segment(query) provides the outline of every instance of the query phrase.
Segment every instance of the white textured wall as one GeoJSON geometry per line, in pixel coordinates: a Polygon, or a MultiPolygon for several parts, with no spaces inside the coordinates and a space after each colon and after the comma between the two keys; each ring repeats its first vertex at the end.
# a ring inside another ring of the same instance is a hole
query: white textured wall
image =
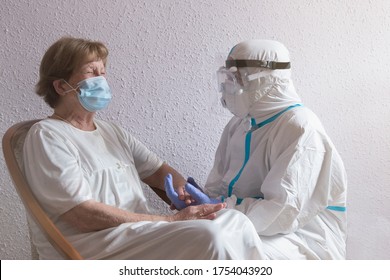
{"type": "MultiPolygon", "coordinates": [[[[114,102],[100,117],[114,121],[125,127],[185,175],[192,175],[203,184],[212,165],[213,155],[226,119],[208,113],[209,95],[215,93],[212,75],[215,70],[215,61],[218,53],[226,54],[233,45],[244,39],[267,38],[280,40],[290,49],[296,87],[305,104],[318,114],[343,157],[349,176],[349,224],[348,259],[390,259],[390,202],[390,126],[389,93],[390,61],[390,0],[369,1],[331,0],[278,1],[270,0],[194,0],[178,1],[128,0],[91,1],[1,0],[0,11],[0,95],[0,135],[13,123],[23,120],[46,117],[51,111],[32,91],[37,80],[39,63],[44,51],[63,34],[101,40],[107,44],[110,50],[108,78],[114,94],[114,102]]],[[[0,259],[25,259],[30,257],[23,208],[13,188],[1,156],[0,177],[0,259]]]]}

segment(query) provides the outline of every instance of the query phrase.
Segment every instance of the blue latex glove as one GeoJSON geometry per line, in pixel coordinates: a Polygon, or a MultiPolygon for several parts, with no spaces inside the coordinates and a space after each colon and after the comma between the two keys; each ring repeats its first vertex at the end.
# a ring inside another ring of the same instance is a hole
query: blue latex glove
{"type": "Polygon", "coordinates": [[[171,173],[170,175],[169,173],[165,178],[165,186],[164,184],[166,194],[172,203],[176,208],[176,209],[180,210],[187,207],[186,203],[182,200],[180,200],[178,195],[173,186],[172,177],[171,173]]]}
{"type": "Polygon", "coordinates": [[[188,192],[195,201],[195,202],[190,205],[194,205],[209,204],[214,204],[221,203],[221,200],[217,199],[211,198],[205,194],[201,188],[196,184],[195,180],[191,177],[190,176],[187,180],[187,184],[185,186],[186,191],[188,192]]]}
{"type": "Polygon", "coordinates": [[[192,177],[188,177],[187,182],[195,187],[199,190],[204,193],[204,191],[202,189],[195,181],[192,177]]]}

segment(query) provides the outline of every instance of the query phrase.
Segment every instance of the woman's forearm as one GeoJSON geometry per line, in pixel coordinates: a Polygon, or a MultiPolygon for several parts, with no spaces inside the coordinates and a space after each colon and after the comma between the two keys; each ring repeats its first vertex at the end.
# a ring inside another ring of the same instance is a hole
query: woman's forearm
{"type": "Polygon", "coordinates": [[[83,232],[88,232],[101,230],[112,227],[115,227],[123,223],[145,221],[169,221],[169,216],[163,216],[143,214],[134,213],[108,205],[91,200],[79,204],[59,217],[72,226],[83,232]]]}

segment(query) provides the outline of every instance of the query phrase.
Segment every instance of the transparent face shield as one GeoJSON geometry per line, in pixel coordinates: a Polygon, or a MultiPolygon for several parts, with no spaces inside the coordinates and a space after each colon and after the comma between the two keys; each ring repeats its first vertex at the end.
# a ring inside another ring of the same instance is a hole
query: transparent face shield
{"type": "Polygon", "coordinates": [[[238,88],[239,86],[243,89],[252,81],[259,78],[263,77],[269,74],[269,71],[264,71],[267,70],[290,69],[290,63],[288,62],[260,61],[262,60],[226,60],[225,67],[220,67],[217,72],[218,93],[219,92],[224,89],[224,84],[231,84],[238,88]],[[254,68],[262,69],[263,70],[256,73],[250,74],[249,69],[254,68]]]}
{"type": "MultiPolygon", "coordinates": [[[[241,111],[246,102],[243,98],[243,93],[249,90],[252,82],[266,76],[270,75],[271,70],[277,70],[290,69],[290,62],[280,62],[256,60],[225,60],[225,66],[220,67],[216,73],[217,87],[218,95],[213,98],[212,106],[215,113],[219,112],[219,114],[226,115],[226,114],[231,116],[230,112],[225,112],[229,110],[222,112],[216,108],[218,102],[220,107],[227,107],[226,101],[229,100],[231,104],[229,107],[241,111]]],[[[254,87],[257,83],[252,85],[254,87]]]]}
{"type": "Polygon", "coordinates": [[[213,115],[222,121],[226,121],[232,117],[232,114],[227,109],[222,106],[221,101],[222,91],[221,93],[222,87],[222,83],[226,80],[232,79],[230,80],[234,81],[235,79],[233,76],[227,77],[218,70],[221,70],[223,68],[222,65],[225,65],[226,56],[226,52],[221,53],[217,53],[214,55],[214,59],[211,70],[212,76],[210,81],[211,89],[208,95],[208,110],[209,114],[213,115]],[[215,71],[216,68],[218,71],[215,71]]]}
{"type": "Polygon", "coordinates": [[[226,69],[226,67],[220,67],[216,73],[218,89],[218,92],[221,93],[225,92],[228,85],[233,88],[237,88],[237,90],[241,90],[243,86],[243,82],[240,74],[237,68],[235,67],[229,68],[231,69],[226,69]]]}
{"type": "Polygon", "coordinates": [[[226,107],[222,101],[222,96],[224,91],[235,88],[240,91],[240,85],[236,76],[236,72],[225,69],[225,67],[219,67],[218,71],[215,71],[213,75],[212,84],[213,86],[211,92],[208,96],[209,96],[209,111],[212,115],[216,115],[218,117],[227,118],[231,118],[232,114],[226,107]]]}
{"type": "Polygon", "coordinates": [[[249,114],[250,102],[249,93],[245,90],[249,85],[251,79],[244,69],[239,69],[233,66],[228,69],[225,67],[221,67],[217,72],[217,76],[218,90],[220,98],[221,103],[223,107],[228,109],[232,114],[240,118],[244,118],[249,114]]]}
{"type": "Polygon", "coordinates": [[[220,67],[215,73],[215,77],[217,88],[217,94],[213,93],[212,96],[211,112],[220,116],[232,118],[232,114],[237,115],[237,110],[239,107],[242,108],[240,105],[242,96],[245,88],[248,83],[248,78],[244,71],[239,71],[237,67],[232,67],[228,69],[225,67],[220,67]],[[244,73],[244,79],[242,74],[240,73],[244,73]]]}

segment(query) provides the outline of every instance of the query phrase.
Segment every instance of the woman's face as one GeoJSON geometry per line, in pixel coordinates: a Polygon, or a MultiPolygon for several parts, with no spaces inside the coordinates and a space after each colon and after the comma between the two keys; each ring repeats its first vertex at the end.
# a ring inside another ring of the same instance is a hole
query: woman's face
{"type": "Polygon", "coordinates": [[[72,87],[76,88],[78,83],[83,80],[94,77],[101,76],[105,76],[106,74],[105,66],[103,61],[101,60],[93,60],[83,63],[79,68],[74,71],[70,78],[68,82],[72,87]]]}

